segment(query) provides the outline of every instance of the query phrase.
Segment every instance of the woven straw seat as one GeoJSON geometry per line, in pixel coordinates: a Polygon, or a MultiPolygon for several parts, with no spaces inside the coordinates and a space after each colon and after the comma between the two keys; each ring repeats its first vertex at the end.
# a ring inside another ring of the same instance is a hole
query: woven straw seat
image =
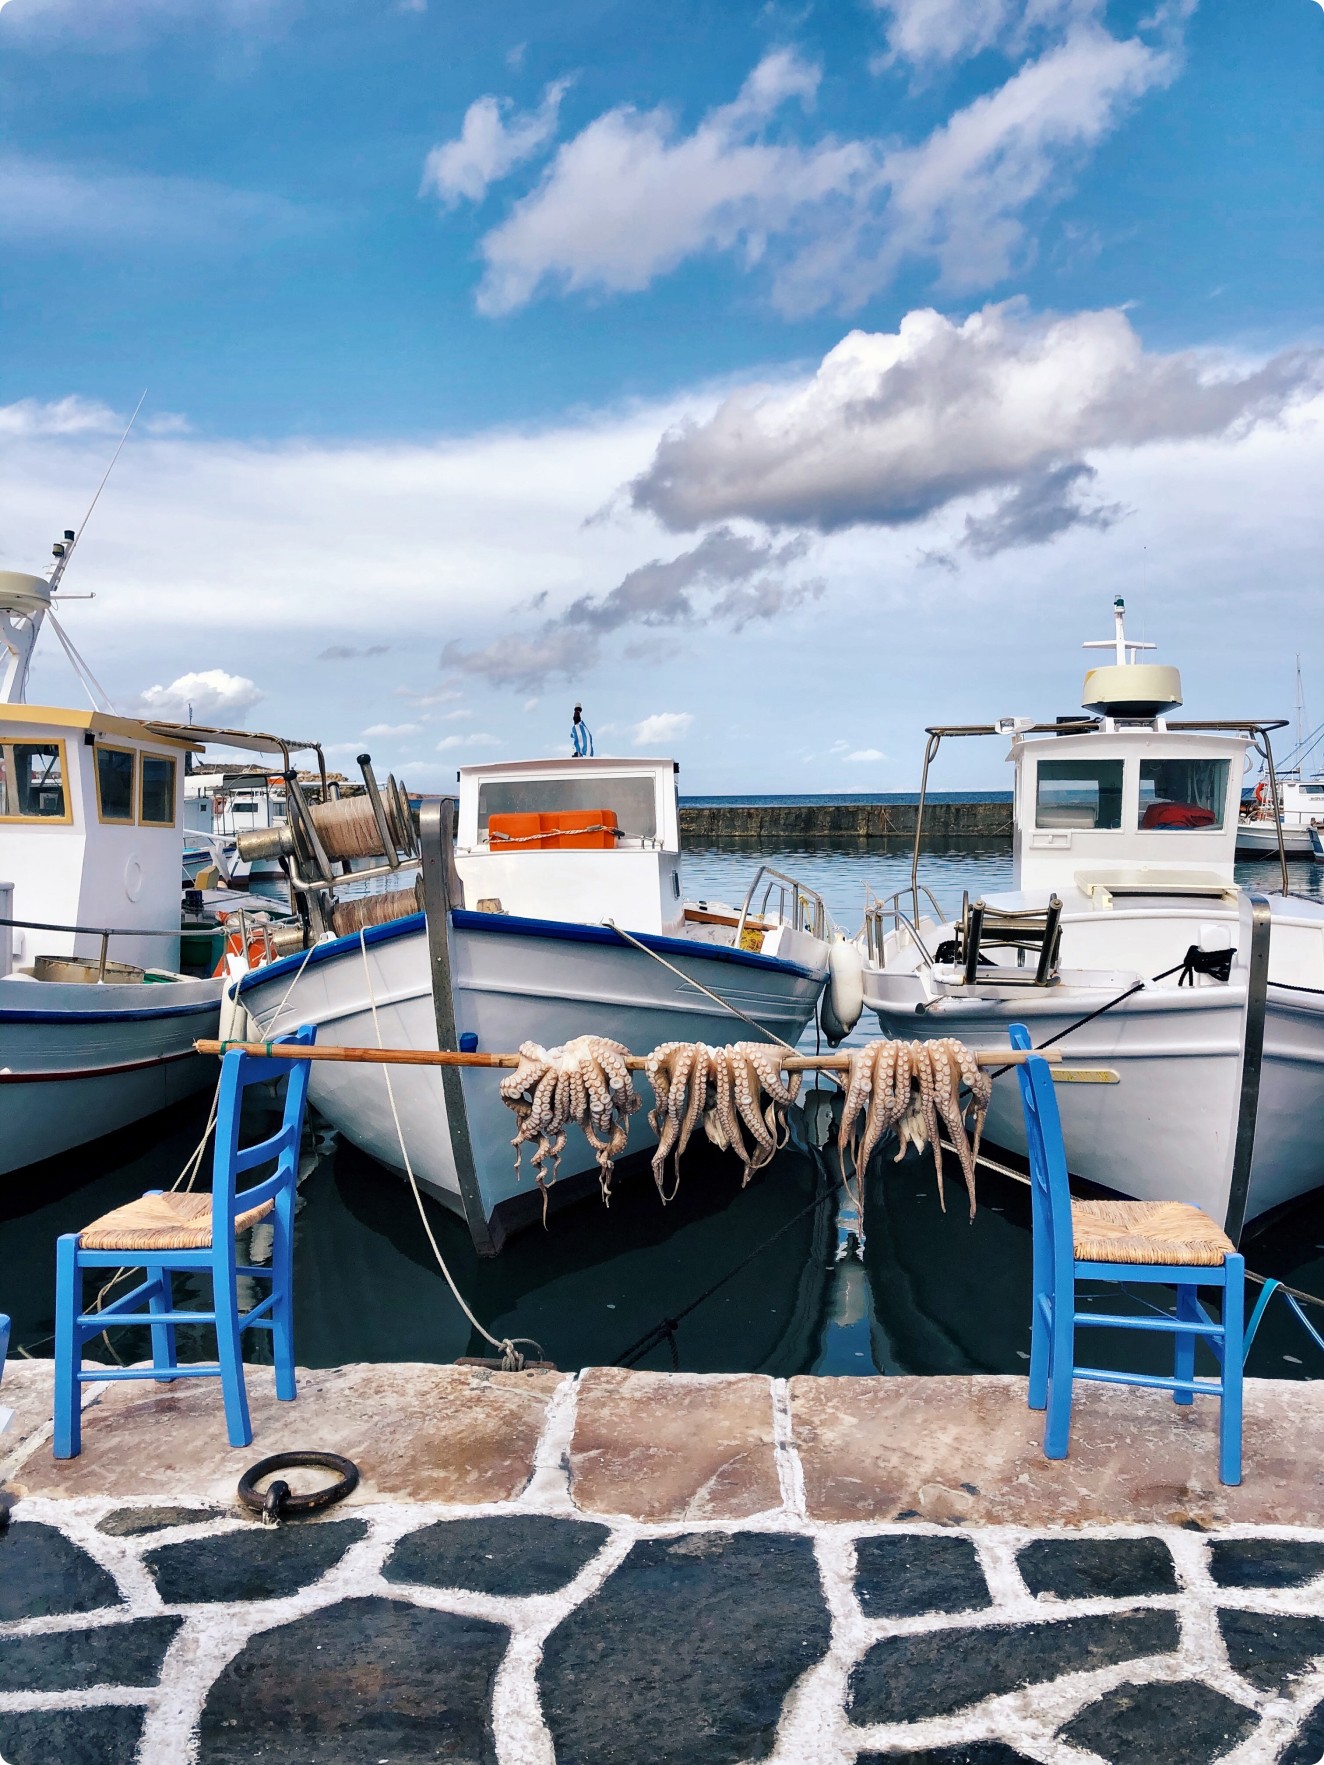
{"type": "Polygon", "coordinates": [[[1081,1261],[1158,1265],[1219,1266],[1236,1248],[1217,1225],[1197,1207],[1175,1201],[1073,1201],[1072,1206],[1074,1257],[1081,1261]]]}
{"type": "MultiPolygon", "coordinates": [[[[194,1250],[212,1247],[212,1197],[209,1193],[169,1192],[141,1197],[104,1215],[82,1230],[78,1237],[79,1249],[106,1251],[167,1250],[194,1250]]],[[[274,1204],[270,1199],[235,1216],[235,1230],[241,1232],[271,1212],[274,1204]]]]}

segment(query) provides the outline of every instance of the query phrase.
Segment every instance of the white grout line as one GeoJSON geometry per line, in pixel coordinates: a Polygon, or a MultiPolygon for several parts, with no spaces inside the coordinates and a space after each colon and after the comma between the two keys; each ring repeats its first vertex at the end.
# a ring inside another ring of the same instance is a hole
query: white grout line
{"type": "MultiPolygon", "coordinates": [[[[164,1612],[184,1617],[155,1687],[0,1693],[0,1710],[60,1709],[112,1704],[147,1707],[138,1765],[194,1765],[199,1718],[217,1676],[253,1636],[352,1597],[378,1596],[505,1625],[511,1633],[494,1685],[492,1716],[499,1765],[553,1765],[553,1748],[539,1702],[537,1676],[547,1636],[614,1573],[636,1541],[692,1533],[790,1532],[812,1540],[832,1629],[828,1650],[787,1695],[771,1765],[848,1765],[861,1749],[955,1745],[996,1736],[1043,1765],[1084,1765],[1094,1757],[1055,1737],[1081,1708],[1120,1684],[1196,1679],[1262,1714],[1261,1727],[1226,1758],[1226,1765],[1258,1765],[1286,1744],[1324,1691],[1324,1669],[1303,1676],[1280,1698],[1259,1691],[1231,1670],[1216,1620],[1220,1605],[1265,1614],[1319,1614],[1319,1578],[1299,1588],[1218,1588],[1209,1571],[1210,1535],[1167,1526],[949,1528],[930,1524],[819,1522],[804,1519],[803,1478],[792,1441],[785,1382],[772,1381],[773,1425],[783,1506],[745,1519],[653,1522],[580,1513],[572,1504],[567,1467],[579,1381],[568,1375],[552,1393],[529,1485],[516,1500],[483,1504],[375,1503],[327,1517],[362,1519],[369,1529],[320,1580],[283,1599],[221,1605],[164,1605],[144,1563],[145,1554],[161,1545],[233,1534],[255,1524],[223,1511],[211,1520],[122,1538],[96,1532],[97,1522],[113,1510],[161,1503],[25,1497],[13,1525],[39,1520],[57,1526],[113,1576],[126,1603],[90,1611],[0,1624],[0,1639],[117,1625],[164,1612]],[[951,1632],[954,1647],[986,1626],[1058,1621],[1095,1614],[1115,1616],[1146,1609],[1175,1611],[1182,1627],[1175,1652],[1049,1679],[940,1718],[868,1727],[852,1724],[844,1707],[851,1672],[874,1644],[890,1637],[951,1632]],[[569,1515],[609,1526],[609,1539],[573,1580],[554,1594],[512,1597],[386,1581],[381,1570],[399,1538],[439,1519],[502,1517],[529,1512],[569,1515]],[[865,1617],[854,1591],[857,1539],[896,1535],[970,1538],[995,1603],[970,1612],[880,1619],[865,1617]],[[1177,1594],[1037,1601],[1027,1590],[1015,1559],[1026,1543],[1047,1537],[1080,1540],[1150,1537],[1166,1544],[1178,1568],[1177,1594]]],[[[1217,1530],[1215,1538],[1322,1539],[1324,1529],[1244,1526],[1217,1530]]]]}
{"type": "Polygon", "coordinates": [[[575,1428],[579,1387],[578,1374],[565,1376],[555,1388],[548,1403],[535,1451],[531,1479],[519,1499],[520,1504],[541,1511],[579,1516],[571,1492],[570,1450],[575,1428]]]}

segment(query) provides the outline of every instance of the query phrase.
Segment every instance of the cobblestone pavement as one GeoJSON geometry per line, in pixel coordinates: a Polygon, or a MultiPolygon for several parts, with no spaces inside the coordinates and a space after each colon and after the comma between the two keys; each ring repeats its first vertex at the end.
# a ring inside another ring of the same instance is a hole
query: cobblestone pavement
{"type": "MultiPolygon", "coordinates": [[[[0,1756],[8,1765],[389,1764],[438,1759],[524,1765],[730,1761],[1094,1765],[1315,1764],[1324,1756],[1324,1525],[1229,1519],[1203,1483],[1211,1429],[1179,1437],[1191,1461],[1139,1517],[1060,1524],[1066,1496],[1095,1480],[1098,1454],[1128,1448],[1108,1400],[1085,1412],[1068,1472],[1026,1455],[1020,1470],[965,1442],[966,1482],[915,1485],[916,1514],[862,1517],[863,1495],[831,1488],[810,1435],[826,1426],[815,1396],[868,1413],[874,1381],[671,1380],[652,1375],[485,1379],[442,1369],[480,1417],[496,1408],[485,1459],[457,1398],[450,1408],[453,1451],[411,1471],[384,1439],[353,1504],[274,1529],[240,1516],[222,1491],[253,1458],[296,1443],[291,1428],[237,1456],[217,1447],[219,1406],[172,1394],[137,1396],[116,1415],[115,1441],[137,1430],[140,1455],[207,1427],[212,1455],[170,1472],[172,1499],[149,1486],[158,1472],[97,1471],[97,1447],[110,1444],[111,1413],[86,1418],[86,1453],[73,1467],[54,1467],[36,1424],[41,1378],[29,1378],[27,1437],[9,1453],[13,1521],[0,1538],[0,1756]],[[398,1486],[448,1466],[474,1498],[401,1497],[398,1486]],[[538,1425],[513,1452],[514,1419],[536,1391],[538,1425]],[[1024,1512],[1015,1522],[983,1516],[1018,1488],[1024,1512]],[[1059,1511],[1031,1515],[1025,1486],[1059,1511]]],[[[965,1380],[967,1409],[1022,1430],[1023,1385],[965,1380]]],[[[323,1446],[350,1380],[304,1414],[323,1446]]],[[[1267,1480],[1271,1428],[1251,1416],[1247,1445],[1267,1480]]],[[[941,1433],[946,1381],[912,1382],[930,1388],[930,1433],[941,1433]]],[[[888,1486],[871,1450],[854,1461],[859,1485],[888,1486]]],[[[1297,1494],[1313,1509],[1320,1471],[1303,1457],[1297,1494]]],[[[1188,1425],[1154,1407],[1152,1427],[1188,1425]]]]}

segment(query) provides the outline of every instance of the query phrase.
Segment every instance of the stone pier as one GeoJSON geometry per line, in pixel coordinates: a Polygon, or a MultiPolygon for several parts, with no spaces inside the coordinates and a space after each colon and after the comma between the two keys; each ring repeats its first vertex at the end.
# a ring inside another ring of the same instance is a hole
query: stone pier
{"type": "Polygon", "coordinates": [[[1214,1407],[1179,1410],[1164,1394],[1097,1386],[1079,1390],[1070,1459],[1047,1464],[1022,1381],[1004,1378],[791,1379],[620,1372],[497,1374],[445,1366],[357,1366],[301,1373],[298,1402],[278,1405],[266,1370],[250,1369],[255,1443],[240,1453],[227,1448],[218,1392],[208,1383],[87,1387],[82,1457],[59,1465],[50,1456],[50,1364],[11,1364],[3,1392],[18,1414],[0,1452],[12,1520],[0,1537],[0,1757],[9,1765],[348,1765],[445,1759],[520,1765],[731,1765],[764,1758],[778,1765],[1205,1765],[1316,1765],[1324,1753],[1324,1389],[1256,1380],[1247,1387],[1244,1485],[1217,1483],[1214,1407]],[[304,1446],[347,1454],[363,1473],[355,1495],[321,1517],[265,1528],[236,1505],[238,1476],[259,1457],[304,1446]]]}

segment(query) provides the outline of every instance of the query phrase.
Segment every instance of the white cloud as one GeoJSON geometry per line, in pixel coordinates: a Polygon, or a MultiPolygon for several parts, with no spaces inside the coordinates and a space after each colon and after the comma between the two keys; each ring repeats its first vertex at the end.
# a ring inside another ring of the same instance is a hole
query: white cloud
{"type": "Polygon", "coordinates": [[[1102,11],[1102,0],[875,0],[876,6],[888,16],[888,44],[894,56],[919,64],[959,60],[1000,45],[1019,51],[1036,32],[1050,32],[1102,11]]]}
{"type": "Polygon", "coordinates": [[[880,749],[870,747],[870,748],[859,749],[846,753],[844,757],[848,763],[870,763],[883,761],[888,757],[880,749]]]}
{"type": "Polygon", "coordinates": [[[425,161],[420,194],[436,194],[447,207],[464,200],[481,202],[491,184],[503,178],[517,166],[536,155],[555,135],[560,104],[570,82],[562,79],[548,86],[537,111],[516,112],[508,102],[487,94],[468,106],[458,138],[431,149],[425,161]]]}
{"type": "Polygon", "coordinates": [[[168,685],[154,685],[141,693],[140,714],[165,720],[184,721],[189,719],[202,724],[223,724],[239,720],[265,695],[251,679],[216,668],[181,675],[168,685]]]}
{"type": "Polygon", "coordinates": [[[262,249],[274,239],[308,231],[317,222],[312,213],[279,196],[189,178],[121,173],[99,166],[66,166],[11,152],[0,154],[0,238],[85,254],[92,249],[128,250],[169,237],[173,248],[248,252],[262,249]]]}
{"type": "Polygon", "coordinates": [[[1023,249],[1027,212],[1061,194],[1064,174],[1104,137],[1143,93],[1175,76],[1176,48],[1112,36],[1077,8],[1043,2],[1044,17],[1076,18],[1064,38],[1018,69],[1002,86],[968,103],[913,146],[883,136],[842,141],[830,135],[798,145],[776,124],[789,101],[812,105],[819,73],[787,49],[770,54],[753,70],[733,103],[710,110],[690,134],[680,134],[670,112],[621,106],[604,113],[561,147],[539,182],[483,240],[484,274],[477,294],[480,311],[507,313],[546,291],[638,292],[694,254],[738,250],[748,267],[767,265],[775,303],[793,315],[835,304],[854,309],[888,284],[908,258],[935,261],[944,287],[966,290],[1005,279],[1023,249]]]}
{"type": "Polygon", "coordinates": [[[412,721],[399,724],[378,723],[368,726],[362,733],[364,739],[377,738],[395,738],[413,735],[420,732],[421,725],[412,721]]]}
{"type": "Polygon", "coordinates": [[[806,205],[819,204],[865,169],[868,156],[860,145],[827,141],[807,150],[762,139],[774,115],[788,101],[812,102],[819,75],[789,51],[778,51],[758,63],[733,103],[710,111],[691,135],[681,136],[667,110],[640,112],[629,106],[607,111],[561,147],[541,182],[482,243],[486,266],[478,306],[489,313],[508,312],[530,300],[546,283],[569,290],[637,291],[697,251],[742,246],[750,262],[761,256],[768,232],[784,229],[806,205]]]}
{"type": "Polygon", "coordinates": [[[664,747],[684,738],[694,722],[693,714],[686,712],[660,712],[648,716],[634,726],[632,737],[634,745],[640,747],[654,745],[664,747]]]}
{"type": "Polygon", "coordinates": [[[476,732],[464,735],[454,735],[443,738],[437,745],[437,751],[442,752],[467,747],[477,747],[499,745],[501,740],[499,736],[485,732],[476,732]]]}
{"type": "Polygon", "coordinates": [[[1273,420],[1324,380],[1324,351],[1288,350],[1266,362],[1233,364],[1212,352],[1147,353],[1124,313],[1117,309],[1037,318],[1020,302],[984,308],[959,324],[929,309],[909,313],[893,334],[853,332],[828,353],[812,379],[784,388],[755,387],[730,394],[706,422],[685,422],[664,437],[649,469],[632,484],[633,502],[678,531],[736,517],[827,532],[857,524],[902,526],[920,521],[949,502],[992,490],[1009,494],[998,523],[976,522],[968,541],[978,551],[1045,538],[1082,519],[1100,523],[1100,511],[1080,504],[1093,476],[1080,457],[1091,449],[1143,447],[1171,439],[1242,434],[1257,422],[1273,420]]]}
{"type": "Polygon", "coordinates": [[[74,395],[57,400],[44,402],[29,398],[0,408],[0,436],[63,436],[114,432],[124,425],[106,405],[74,395]]]}

